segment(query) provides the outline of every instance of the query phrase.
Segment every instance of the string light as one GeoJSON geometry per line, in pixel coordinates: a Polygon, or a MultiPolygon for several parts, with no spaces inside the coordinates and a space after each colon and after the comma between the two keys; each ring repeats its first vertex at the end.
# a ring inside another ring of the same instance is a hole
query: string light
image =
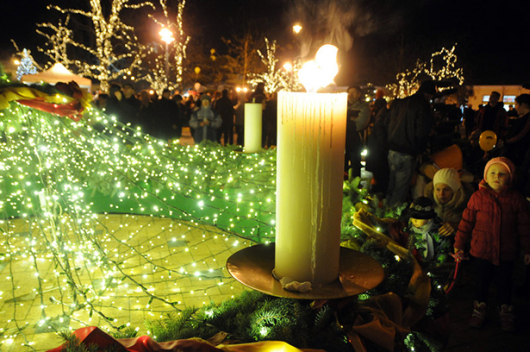
{"type": "Polygon", "coordinates": [[[232,287],[234,282],[224,270],[225,262],[216,257],[256,243],[272,242],[274,238],[275,198],[275,152],[271,151],[255,154],[236,153],[233,148],[210,144],[190,146],[168,145],[91,108],[87,109],[83,119],[78,122],[29,108],[13,102],[8,109],[0,111],[0,133],[6,137],[0,148],[0,200],[0,251],[6,266],[0,278],[11,289],[3,289],[3,299],[12,299],[18,309],[27,309],[22,298],[27,292],[39,302],[40,311],[38,316],[25,318],[14,310],[0,332],[5,340],[24,333],[25,327],[36,327],[40,324],[47,330],[62,319],[78,326],[95,325],[115,330],[125,327],[130,317],[123,317],[123,311],[148,311],[156,314],[173,310],[179,311],[186,295],[209,296],[219,288],[232,287]],[[212,254],[201,254],[207,246],[217,241],[226,242],[226,248],[212,254]],[[158,292],[157,286],[168,282],[168,276],[173,284],[167,292],[158,292]],[[115,303],[124,298],[134,300],[130,307],[115,303]],[[199,230],[204,234],[199,237],[187,235],[199,230]],[[197,238],[197,243],[190,243],[188,238],[197,238]],[[179,257],[178,266],[172,259],[179,257]],[[166,232],[167,240],[159,236],[166,232]]]}
{"type": "Polygon", "coordinates": [[[298,73],[301,68],[300,60],[295,60],[291,65],[289,71],[283,67],[277,68],[275,67],[279,60],[275,57],[276,49],[276,41],[271,42],[265,37],[266,49],[267,47],[266,56],[262,54],[260,50],[257,51],[263,63],[267,66],[267,71],[263,73],[250,74],[249,84],[254,86],[261,82],[264,83],[266,92],[276,92],[282,90],[293,91],[301,89],[302,86],[298,77],[298,73]]]}
{"type": "MultiPolygon", "coordinates": [[[[414,94],[420,85],[419,78],[421,74],[425,74],[435,81],[441,81],[447,79],[457,79],[460,85],[464,84],[463,68],[456,68],[457,57],[455,53],[456,44],[450,49],[442,48],[441,50],[432,54],[429,65],[418,59],[414,69],[396,74],[397,83],[386,86],[392,92],[393,97],[402,98],[414,94]]],[[[445,88],[439,88],[442,90],[445,88]]]]}
{"type": "Polygon", "coordinates": [[[51,64],[57,63],[61,63],[66,67],[72,63],[68,56],[67,49],[69,44],[73,39],[73,31],[67,28],[70,19],[70,15],[67,15],[65,21],[59,20],[58,26],[51,23],[47,23],[37,24],[38,27],[43,29],[38,29],[36,32],[46,38],[45,46],[49,49],[38,47],[38,50],[42,52],[52,60],[51,64]],[[44,32],[51,28],[52,33],[51,34],[44,32]]]}
{"type": "Polygon", "coordinates": [[[130,0],[112,0],[109,13],[106,17],[100,1],[90,1],[90,10],[86,11],[79,9],[66,9],[50,4],[47,9],[52,9],[67,15],[64,25],[60,21],[58,27],[50,23],[40,24],[40,28],[50,28],[54,34],[46,34],[41,31],[37,31],[48,39],[48,49],[41,49],[44,53],[53,59],[59,59],[69,64],[74,64],[79,70],[79,74],[100,81],[101,89],[107,91],[109,82],[118,78],[128,71],[141,65],[140,47],[138,39],[134,33],[134,28],[122,21],[122,11],[126,9],[139,9],[145,7],[155,8],[151,2],[144,2],[132,5],[130,0]],[[71,14],[87,17],[91,21],[94,34],[94,47],[88,46],[78,41],[73,38],[73,31],[66,28],[71,14]],[[71,60],[67,55],[66,49],[68,45],[80,49],[94,58],[92,60],[71,60]],[[119,51],[120,46],[116,44],[116,39],[121,40],[125,50],[119,51]],[[123,65],[124,61],[128,64],[123,65]],[[92,64],[89,62],[97,62],[92,64]]]}

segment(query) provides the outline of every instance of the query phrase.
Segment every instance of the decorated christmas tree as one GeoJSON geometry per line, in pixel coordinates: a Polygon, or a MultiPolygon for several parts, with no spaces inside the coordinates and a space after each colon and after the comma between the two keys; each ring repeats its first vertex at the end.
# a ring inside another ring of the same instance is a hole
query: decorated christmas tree
{"type": "Polygon", "coordinates": [[[30,51],[24,48],[22,52],[22,58],[20,59],[20,63],[18,67],[17,68],[16,75],[17,81],[21,79],[23,75],[34,74],[38,73],[37,72],[37,68],[35,62],[33,58],[30,54],[30,51]]]}

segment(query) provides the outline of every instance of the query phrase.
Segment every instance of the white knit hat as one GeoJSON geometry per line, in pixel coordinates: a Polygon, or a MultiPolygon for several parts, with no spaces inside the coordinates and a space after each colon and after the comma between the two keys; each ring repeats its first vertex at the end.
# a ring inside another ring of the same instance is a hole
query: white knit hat
{"type": "Polygon", "coordinates": [[[450,168],[445,168],[437,171],[434,176],[433,181],[433,186],[436,186],[436,184],[441,183],[445,184],[449,186],[453,192],[455,192],[460,189],[461,185],[460,178],[458,173],[456,169],[450,168]]]}

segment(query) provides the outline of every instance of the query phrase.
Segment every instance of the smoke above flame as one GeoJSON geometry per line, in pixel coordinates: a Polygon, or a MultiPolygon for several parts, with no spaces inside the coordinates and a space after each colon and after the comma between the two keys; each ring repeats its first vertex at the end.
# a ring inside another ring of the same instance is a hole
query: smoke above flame
{"type": "Polygon", "coordinates": [[[376,3],[372,0],[296,0],[288,10],[288,18],[294,23],[300,23],[304,29],[297,35],[301,45],[300,58],[312,57],[321,45],[328,44],[336,46],[340,51],[347,52],[352,48],[354,41],[354,36],[365,36],[377,32],[393,31],[401,25],[402,14],[395,2],[391,0],[386,4],[376,3]]]}

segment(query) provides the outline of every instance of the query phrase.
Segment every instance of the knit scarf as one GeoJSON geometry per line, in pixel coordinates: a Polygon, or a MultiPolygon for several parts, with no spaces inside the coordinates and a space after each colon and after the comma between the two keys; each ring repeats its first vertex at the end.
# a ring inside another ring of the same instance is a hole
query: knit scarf
{"type": "Polygon", "coordinates": [[[431,260],[434,256],[434,246],[433,239],[430,233],[432,228],[434,224],[434,221],[431,221],[426,224],[420,227],[409,226],[413,234],[411,234],[414,238],[414,244],[417,249],[421,252],[422,256],[426,261],[431,260]]]}

